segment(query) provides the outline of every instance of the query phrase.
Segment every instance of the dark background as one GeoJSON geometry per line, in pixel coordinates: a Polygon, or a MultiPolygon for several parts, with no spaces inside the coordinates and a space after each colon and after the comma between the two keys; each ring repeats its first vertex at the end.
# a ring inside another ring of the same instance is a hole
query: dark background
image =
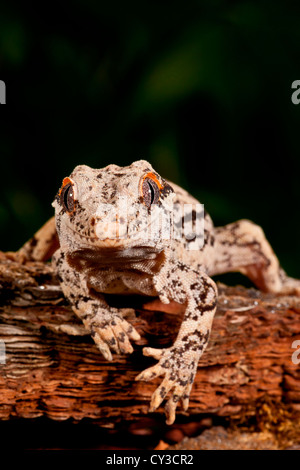
{"type": "Polygon", "coordinates": [[[11,1],[0,6],[0,79],[7,83],[7,104],[1,107],[0,144],[1,173],[0,204],[1,250],[15,250],[39,228],[52,214],[51,202],[64,176],[68,175],[78,163],[100,168],[110,163],[126,165],[140,158],[148,159],[160,174],[183,186],[199,198],[219,226],[241,218],[249,218],[262,226],[286,270],[295,277],[300,277],[299,177],[300,173],[299,143],[300,107],[291,103],[292,82],[300,78],[300,8],[298,2],[285,1],[280,4],[269,1],[252,2],[215,0],[180,2],[137,1],[127,2],[84,0],[44,3],[11,1]]]}

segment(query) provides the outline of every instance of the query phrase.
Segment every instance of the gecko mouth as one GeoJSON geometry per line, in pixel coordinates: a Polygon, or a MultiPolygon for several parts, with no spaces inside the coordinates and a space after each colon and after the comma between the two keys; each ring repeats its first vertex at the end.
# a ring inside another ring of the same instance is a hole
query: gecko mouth
{"type": "Polygon", "coordinates": [[[150,260],[154,260],[161,254],[163,250],[147,246],[131,247],[129,248],[113,247],[110,244],[105,247],[89,249],[85,248],[81,248],[73,252],[68,254],[68,262],[74,267],[79,270],[94,267],[116,265],[116,264],[120,265],[124,264],[127,265],[141,261],[150,260]]]}

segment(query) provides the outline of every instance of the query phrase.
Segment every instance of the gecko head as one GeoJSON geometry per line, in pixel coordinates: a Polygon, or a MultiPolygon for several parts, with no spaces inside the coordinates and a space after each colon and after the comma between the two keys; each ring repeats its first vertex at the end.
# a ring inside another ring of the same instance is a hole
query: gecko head
{"type": "Polygon", "coordinates": [[[53,204],[55,208],[57,230],[60,240],[61,247],[71,251],[80,249],[113,250],[117,252],[130,253],[135,249],[144,247],[146,252],[159,252],[169,245],[172,231],[172,203],[174,192],[170,184],[160,177],[148,162],[141,160],[124,167],[113,165],[100,169],[94,169],[84,165],[77,166],[73,171],[70,176],[65,178],[53,204]]]}

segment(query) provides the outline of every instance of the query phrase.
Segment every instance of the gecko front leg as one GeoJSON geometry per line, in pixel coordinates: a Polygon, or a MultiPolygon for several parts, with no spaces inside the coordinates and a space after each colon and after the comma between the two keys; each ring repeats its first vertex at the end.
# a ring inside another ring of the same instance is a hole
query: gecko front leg
{"type": "Polygon", "coordinates": [[[136,341],[140,339],[140,336],[133,326],[123,318],[121,309],[114,308],[109,306],[102,295],[95,292],[91,294],[89,287],[84,275],[71,269],[62,252],[58,250],[53,257],[53,262],[57,271],[64,294],[71,304],[73,310],[81,320],[93,338],[97,346],[105,359],[112,362],[112,357],[111,350],[118,354],[131,354],[133,350],[130,340],[136,341]]]}
{"type": "Polygon", "coordinates": [[[196,373],[199,360],[207,345],[216,308],[217,296],[217,288],[214,282],[203,272],[199,273],[178,261],[171,271],[163,270],[155,279],[156,288],[161,301],[166,303],[171,299],[186,305],[184,317],[174,344],[170,348],[162,349],[144,348],[143,353],[147,356],[151,356],[159,362],[155,365],[147,369],[137,376],[136,380],[149,381],[164,374],[164,379],[153,395],[150,404],[150,411],[157,409],[170,391],[172,391],[171,395],[166,404],[165,409],[168,424],[172,424],[175,419],[176,408],[180,400],[182,401],[183,409],[187,410],[189,402],[189,397],[196,373]]]}

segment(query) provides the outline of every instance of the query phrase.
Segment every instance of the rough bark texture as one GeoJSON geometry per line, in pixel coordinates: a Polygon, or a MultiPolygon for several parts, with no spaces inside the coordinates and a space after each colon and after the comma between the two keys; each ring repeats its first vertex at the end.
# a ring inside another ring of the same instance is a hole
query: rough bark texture
{"type": "MultiPolygon", "coordinates": [[[[149,383],[135,382],[137,373],[156,362],[142,355],[142,347],[148,345],[155,347],[167,346],[174,340],[180,321],[179,316],[142,310],[136,303],[136,311],[128,311],[129,319],[142,336],[132,356],[114,356],[114,362],[109,363],[104,360],[86,331],[64,299],[49,264],[33,262],[22,265],[7,258],[6,254],[0,253],[0,419],[4,420],[13,417],[33,418],[44,415],[56,420],[92,418],[105,425],[119,421],[140,418],[147,414],[149,401],[160,379],[149,383]]],[[[295,297],[280,297],[264,294],[254,289],[232,288],[219,285],[220,299],[209,345],[200,362],[191,397],[188,415],[209,414],[234,418],[241,421],[246,416],[257,413],[257,405],[271,399],[279,408],[287,406],[294,416],[300,412],[300,365],[292,363],[292,343],[300,337],[300,300],[295,297]]],[[[157,414],[164,413],[161,407],[157,414]]],[[[183,414],[179,407],[178,415],[183,414]]]]}

